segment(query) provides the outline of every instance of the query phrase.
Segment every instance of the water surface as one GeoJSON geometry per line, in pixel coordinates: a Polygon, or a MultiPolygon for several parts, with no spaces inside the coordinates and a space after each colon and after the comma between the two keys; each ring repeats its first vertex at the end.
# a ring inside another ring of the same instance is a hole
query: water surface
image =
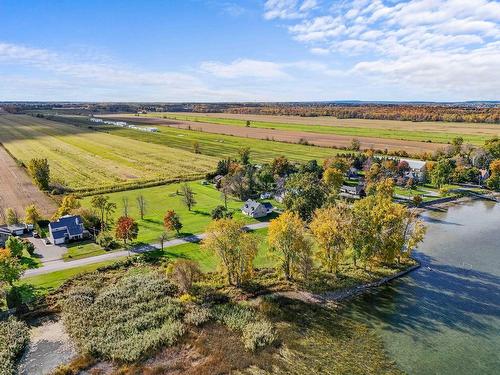
{"type": "Polygon", "coordinates": [[[410,374],[500,374],[500,205],[482,200],[450,207],[446,212],[427,212],[423,215],[428,225],[428,231],[424,242],[415,254],[423,266],[418,270],[386,287],[355,299],[349,307],[349,313],[373,326],[384,340],[387,351],[401,369],[410,374]]]}

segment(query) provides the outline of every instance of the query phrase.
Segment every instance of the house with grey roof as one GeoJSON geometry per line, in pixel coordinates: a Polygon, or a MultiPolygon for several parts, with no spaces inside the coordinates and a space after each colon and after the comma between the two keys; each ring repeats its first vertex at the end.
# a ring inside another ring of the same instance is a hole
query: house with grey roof
{"type": "Polygon", "coordinates": [[[263,203],[259,202],[249,199],[245,203],[241,209],[242,213],[253,218],[258,218],[266,216],[273,211],[273,206],[269,203],[263,203]]]}
{"type": "Polygon", "coordinates": [[[355,186],[346,185],[342,185],[340,189],[340,196],[344,197],[345,198],[358,198],[358,199],[366,196],[364,185],[360,184],[359,184],[355,186]]]}
{"type": "Polygon", "coordinates": [[[5,243],[11,234],[9,230],[5,227],[0,227],[0,247],[4,247],[5,245],[5,243]]]}
{"type": "Polygon", "coordinates": [[[76,240],[80,240],[84,238],[84,231],[85,231],[82,219],[79,215],[66,215],[54,222],[49,222],[49,235],[51,242],[55,245],[59,245],[67,242],[76,240]]]}

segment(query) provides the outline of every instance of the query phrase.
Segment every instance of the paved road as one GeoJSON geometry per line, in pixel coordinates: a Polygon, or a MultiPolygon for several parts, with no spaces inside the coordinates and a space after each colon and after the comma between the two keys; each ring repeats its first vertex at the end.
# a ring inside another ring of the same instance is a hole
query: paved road
{"type": "MultiPolygon", "coordinates": [[[[122,251],[112,252],[96,256],[65,262],[61,259],[45,262],[43,266],[39,268],[27,270],[24,274],[23,278],[39,275],[56,271],[68,269],[90,264],[97,263],[113,259],[124,257],[131,253],[138,254],[154,250],[160,249],[161,245],[157,243],[134,248],[130,251],[122,251]]],[[[205,238],[205,234],[197,234],[164,242],[164,248],[178,245],[188,243],[198,242],[205,238]]],[[[268,221],[259,223],[247,225],[246,228],[254,230],[267,227],[269,223],[268,221]]]]}

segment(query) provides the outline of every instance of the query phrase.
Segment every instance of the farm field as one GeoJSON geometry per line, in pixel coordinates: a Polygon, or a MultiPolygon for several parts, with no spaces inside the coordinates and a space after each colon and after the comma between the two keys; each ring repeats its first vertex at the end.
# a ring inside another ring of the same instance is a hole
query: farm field
{"type": "MultiPolygon", "coordinates": [[[[113,126],[107,126],[99,125],[99,129],[104,132],[145,142],[157,144],[192,152],[194,141],[199,143],[201,155],[215,156],[219,159],[228,157],[235,158],[242,147],[249,147],[251,151],[251,159],[255,162],[269,162],[276,157],[282,155],[294,161],[307,161],[313,159],[322,160],[344,151],[328,147],[320,147],[274,141],[265,139],[256,139],[252,137],[245,137],[210,133],[198,131],[193,127],[189,130],[165,126],[159,128],[157,133],[151,133],[113,126]]],[[[86,117],[78,117],[74,116],[68,118],[81,126],[87,126],[91,124],[86,117]]],[[[142,120],[134,123],[140,126],[142,120]]],[[[131,121],[128,117],[126,120],[131,121]]]]}
{"type": "Polygon", "coordinates": [[[155,181],[164,181],[182,178],[191,179],[202,176],[216,166],[217,158],[205,155],[197,155],[193,153],[164,145],[149,144],[136,140],[111,135],[57,122],[21,115],[1,115],[0,120],[0,141],[11,154],[26,165],[34,157],[47,158],[51,169],[52,182],[60,184],[74,191],[92,190],[130,183],[137,184],[155,181]]]}
{"type": "MultiPolygon", "coordinates": [[[[19,215],[23,215],[26,207],[31,204],[36,204],[42,214],[47,216],[52,215],[56,208],[55,202],[42,192],[37,189],[34,185],[24,169],[17,164],[1,145],[0,147],[0,212],[4,212],[7,207],[11,207],[17,211],[19,215]]],[[[2,115],[0,115],[1,122],[2,115]]]]}
{"type": "Polygon", "coordinates": [[[167,118],[186,121],[205,122],[227,125],[246,126],[246,120],[251,121],[251,127],[285,130],[344,135],[420,141],[424,142],[431,141],[435,143],[449,143],[452,138],[460,136],[467,142],[475,144],[481,144],[487,139],[500,134],[500,124],[445,122],[418,122],[387,120],[353,119],[341,119],[330,117],[315,117],[311,118],[296,116],[242,115],[237,114],[211,113],[202,114],[198,113],[170,113],[152,113],[140,116],[167,118]]]}
{"type": "MultiPolygon", "coordinates": [[[[193,189],[197,203],[190,212],[182,203],[182,196],[176,193],[181,191],[181,184],[172,184],[155,187],[105,194],[110,197],[110,201],[116,203],[117,207],[114,217],[117,218],[123,215],[123,198],[127,198],[129,207],[127,214],[138,221],[139,231],[137,242],[156,243],[160,234],[164,231],[163,218],[167,210],[173,209],[180,217],[183,227],[181,231],[182,235],[202,233],[211,220],[211,211],[217,206],[223,204],[220,193],[212,186],[202,185],[198,180],[187,184],[193,189]],[[138,195],[143,195],[146,202],[146,216],[141,221],[136,201],[138,195]]],[[[234,211],[234,217],[242,219],[247,223],[254,223],[259,221],[243,215],[240,210],[243,203],[229,198],[227,208],[234,211]]],[[[90,208],[90,196],[82,199],[82,206],[90,208]]],[[[175,233],[170,231],[169,238],[173,238],[175,233]]]]}
{"type": "Polygon", "coordinates": [[[316,128],[325,129],[327,126],[317,126],[311,131],[298,130],[293,128],[279,129],[274,126],[272,128],[252,126],[248,127],[240,125],[214,123],[213,119],[206,118],[199,121],[192,121],[136,116],[120,116],[114,115],[110,118],[127,121],[137,124],[144,124],[156,126],[197,130],[208,133],[222,134],[263,140],[270,139],[282,142],[294,143],[298,143],[306,141],[310,144],[322,147],[350,147],[354,137],[360,141],[362,149],[370,149],[397,151],[404,150],[411,154],[415,154],[425,152],[432,152],[438,149],[446,147],[446,143],[438,143],[409,140],[404,140],[379,137],[380,135],[370,130],[372,136],[362,136],[362,130],[355,129],[348,135],[344,135],[334,134],[335,128],[329,133],[325,133],[320,131],[315,131],[316,128]]]}

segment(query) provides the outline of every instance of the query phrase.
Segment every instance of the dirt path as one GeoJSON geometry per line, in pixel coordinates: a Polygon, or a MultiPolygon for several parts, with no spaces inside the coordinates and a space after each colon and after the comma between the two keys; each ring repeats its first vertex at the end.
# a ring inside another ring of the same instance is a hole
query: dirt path
{"type": "MultiPolygon", "coordinates": [[[[116,120],[129,122],[139,124],[146,124],[196,130],[211,133],[231,135],[250,138],[272,140],[293,143],[297,143],[301,140],[304,140],[311,144],[326,147],[349,147],[352,142],[353,136],[349,136],[332,134],[325,134],[308,132],[246,127],[187,121],[181,120],[174,120],[155,118],[124,116],[109,116],[116,120]]],[[[446,147],[446,144],[420,142],[370,137],[356,137],[361,143],[361,149],[371,148],[379,150],[387,149],[391,151],[395,151],[404,150],[411,154],[423,152],[430,152],[446,147]]]]}
{"type": "Polygon", "coordinates": [[[23,215],[25,207],[33,203],[37,206],[42,214],[48,216],[52,215],[56,208],[56,203],[35,187],[23,168],[19,167],[9,154],[5,150],[0,144],[0,209],[3,213],[4,208],[11,207],[16,209],[19,215],[23,215]]]}

